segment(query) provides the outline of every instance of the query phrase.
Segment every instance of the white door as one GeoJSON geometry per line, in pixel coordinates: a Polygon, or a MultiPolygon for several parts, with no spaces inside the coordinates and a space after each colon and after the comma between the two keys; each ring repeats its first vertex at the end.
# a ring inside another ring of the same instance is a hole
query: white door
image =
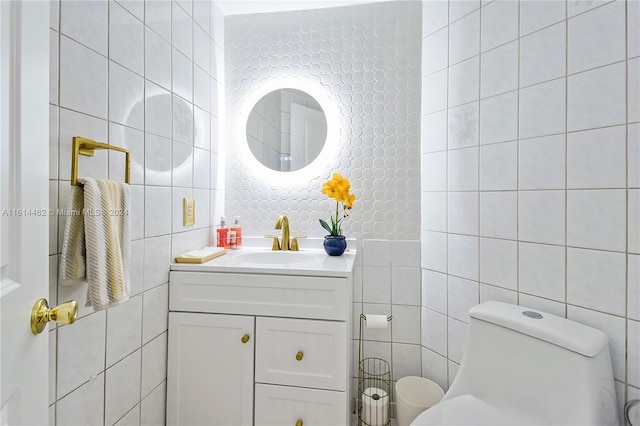
{"type": "Polygon", "coordinates": [[[326,121],[324,113],[313,109],[296,104],[291,104],[291,137],[290,144],[291,166],[290,170],[293,171],[303,168],[317,158],[324,145],[327,133],[326,121]]]}
{"type": "Polygon", "coordinates": [[[0,209],[1,213],[0,242],[0,425],[43,425],[48,423],[48,333],[33,334],[30,327],[31,310],[37,298],[48,298],[48,170],[49,16],[49,1],[0,1],[0,209]]]}

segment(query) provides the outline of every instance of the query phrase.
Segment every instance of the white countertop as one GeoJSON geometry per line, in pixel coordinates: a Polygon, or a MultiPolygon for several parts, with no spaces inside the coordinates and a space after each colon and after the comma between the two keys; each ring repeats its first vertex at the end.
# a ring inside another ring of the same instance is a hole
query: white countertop
{"type": "Polygon", "coordinates": [[[292,252],[275,252],[268,248],[250,248],[244,247],[238,250],[227,250],[226,254],[201,264],[181,263],[171,263],[171,271],[212,272],[272,274],[285,275],[306,275],[336,277],[351,277],[356,256],[356,250],[348,249],[342,256],[328,256],[323,249],[312,249],[302,248],[298,251],[292,252]],[[285,258],[290,255],[295,258],[278,263],[277,256],[285,258]],[[270,259],[265,262],[259,261],[264,256],[270,259]]]}

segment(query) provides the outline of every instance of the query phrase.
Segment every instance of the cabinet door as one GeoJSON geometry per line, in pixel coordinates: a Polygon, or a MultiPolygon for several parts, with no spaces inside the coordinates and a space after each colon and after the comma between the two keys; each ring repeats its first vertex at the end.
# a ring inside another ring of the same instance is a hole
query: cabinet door
{"type": "Polygon", "coordinates": [[[349,424],[349,414],[347,406],[347,397],[345,392],[331,391],[284,386],[256,384],[255,426],[337,426],[349,424]]]}
{"type": "Polygon", "coordinates": [[[167,424],[175,425],[251,425],[253,420],[253,387],[254,317],[208,314],[170,312],[169,317],[169,327],[167,389],[167,424]]]}

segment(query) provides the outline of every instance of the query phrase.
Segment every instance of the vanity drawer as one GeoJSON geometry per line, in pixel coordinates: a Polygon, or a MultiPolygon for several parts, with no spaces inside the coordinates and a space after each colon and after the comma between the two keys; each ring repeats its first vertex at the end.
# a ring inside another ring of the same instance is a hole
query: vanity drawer
{"type": "Polygon", "coordinates": [[[350,289],[347,278],[307,276],[197,272],[172,271],[170,275],[170,311],[182,311],[277,316],[296,317],[338,320],[347,320],[350,289]]]}
{"type": "Polygon", "coordinates": [[[346,391],[348,375],[347,322],[341,322],[278,318],[258,318],[256,320],[256,382],[346,391]]]}
{"type": "Polygon", "coordinates": [[[300,424],[304,426],[349,425],[348,419],[347,397],[345,392],[330,391],[273,385],[255,384],[255,426],[295,426],[300,424]]]}

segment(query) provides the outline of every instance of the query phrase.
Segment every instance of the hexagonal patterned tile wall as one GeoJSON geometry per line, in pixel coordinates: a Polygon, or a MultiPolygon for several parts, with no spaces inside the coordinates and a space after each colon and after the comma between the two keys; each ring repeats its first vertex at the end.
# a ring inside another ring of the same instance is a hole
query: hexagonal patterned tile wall
{"type": "Polygon", "coordinates": [[[241,215],[246,235],[262,235],[272,229],[278,215],[287,214],[295,232],[318,237],[326,234],[317,222],[319,218],[327,219],[334,204],[320,192],[323,184],[336,171],[350,179],[357,200],[344,226],[345,235],[361,239],[417,240],[420,234],[420,166],[421,4],[417,2],[391,2],[335,8],[226,17],[225,21],[226,116],[227,129],[226,216],[241,215]],[[244,161],[242,147],[246,142],[243,110],[252,94],[274,79],[314,85],[336,111],[337,149],[330,161],[304,180],[274,183],[264,178],[244,161]]]}

